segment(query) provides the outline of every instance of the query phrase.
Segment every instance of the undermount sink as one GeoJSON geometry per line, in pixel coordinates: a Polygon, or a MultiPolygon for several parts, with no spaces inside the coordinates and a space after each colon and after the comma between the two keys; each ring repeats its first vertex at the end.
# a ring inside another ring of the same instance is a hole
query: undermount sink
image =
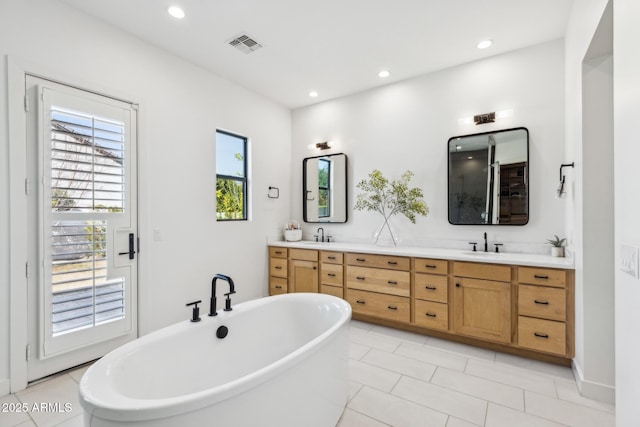
{"type": "Polygon", "coordinates": [[[468,255],[480,257],[491,257],[500,256],[504,253],[499,252],[495,252],[471,251],[467,251],[463,254],[468,255]]]}

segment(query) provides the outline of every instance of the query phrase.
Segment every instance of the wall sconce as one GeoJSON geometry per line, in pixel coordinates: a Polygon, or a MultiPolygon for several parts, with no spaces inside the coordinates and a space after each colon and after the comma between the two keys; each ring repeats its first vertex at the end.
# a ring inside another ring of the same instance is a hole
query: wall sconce
{"type": "Polygon", "coordinates": [[[318,149],[322,150],[329,149],[331,148],[328,141],[327,143],[326,141],[324,142],[323,142],[315,144],[315,147],[318,149]]]}
{"type": "Polygon", "coordinates": [[[559,173],[560,181],[558,189],[556,191],[556,198],[564,198],[566,195],[566,191],[564,190],[565,182],[565,175],[563,175],[562,170],[565,167],[574,167],[574,162],[573,162],[569,164],[561,164],[559,173]]]}

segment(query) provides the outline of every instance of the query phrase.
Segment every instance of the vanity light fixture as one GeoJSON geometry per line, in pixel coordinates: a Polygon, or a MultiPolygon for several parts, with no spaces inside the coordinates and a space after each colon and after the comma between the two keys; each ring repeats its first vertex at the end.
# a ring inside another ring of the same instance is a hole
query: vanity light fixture
{"type": "Polygon", "coordinates": [[[482,124],[491,123],[495,122],[496,116],[495,112],[491,112],[489,113],[482,114],[476,115],[474,115],[473,120],[476,125],[482,124]]]}
{"type": "Polygon", "coordinates": [[[329,149],[331,148],[329,144],[330,143],[326,141],[324,142],[323,142],[315,144],[315,147],[318,149],[322,150],[329,149]]]}
{"type": "Polygon", "coordinates": [[[379,77],[382,78],[386,78],[390,76],[390,72],[387,70],[381,70],[378,74],[379,77]]]}
{"type": "Polygon", "coordinates": [[[170,6],[167,11],[171,16],[177,19],[182,19],[185,17],[185,13],[183,9],[178,6],[170,6]]]}
{"type": "Polygon", "coordinates": [[[489,47],[493,44],[493,41],[488,39],[486,40],[484,40],[478,43],[476,46],[479,49],[485,49],[489,47]]]}

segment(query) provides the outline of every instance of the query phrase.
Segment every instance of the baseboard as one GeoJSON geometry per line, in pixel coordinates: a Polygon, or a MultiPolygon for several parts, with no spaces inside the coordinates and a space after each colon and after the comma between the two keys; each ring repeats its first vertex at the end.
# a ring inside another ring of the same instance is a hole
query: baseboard
{"type": "Polygon", "coordinates": [[[572,364],[572,368],[580,394],[585,397],[609,404],[615,405],[615,387],[590,381],[585,380],[582,371],[576,364],[574,359],[572,364]]]}
{"type": "Polygon", "coordinates": [[[9,379],[2,379],[4,380],[0,380],[0,397],[6,396],[6,395],[10,394],[11,389],[10,384],[11,383],[9,379]]]}

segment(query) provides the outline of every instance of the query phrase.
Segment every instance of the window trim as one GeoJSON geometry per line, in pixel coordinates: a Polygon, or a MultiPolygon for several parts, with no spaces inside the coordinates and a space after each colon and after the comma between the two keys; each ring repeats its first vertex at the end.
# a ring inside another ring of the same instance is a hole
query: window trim
{"type": "MultiPolygon", "coordinates": [[[[216,129],[216,145],[217,143],[217,135],[222,134],[243,140],[243,166],[244,176],[242,177],[219,174],[218,175],[216,166],[216,192],[217,190],[217,180],[220,179],[236,181],[242,183],[243,195],[242,212],[243,214],[241,218],[218,218],[217,202],[216,205],[216,221],[224,222],[233,221],[248,221],[248,195],[249,191],[248,186],[248,137],[220,129],[216,129]]],[[[216,152],[217,150],[217,145],[216,146],[216,152]]]]}

